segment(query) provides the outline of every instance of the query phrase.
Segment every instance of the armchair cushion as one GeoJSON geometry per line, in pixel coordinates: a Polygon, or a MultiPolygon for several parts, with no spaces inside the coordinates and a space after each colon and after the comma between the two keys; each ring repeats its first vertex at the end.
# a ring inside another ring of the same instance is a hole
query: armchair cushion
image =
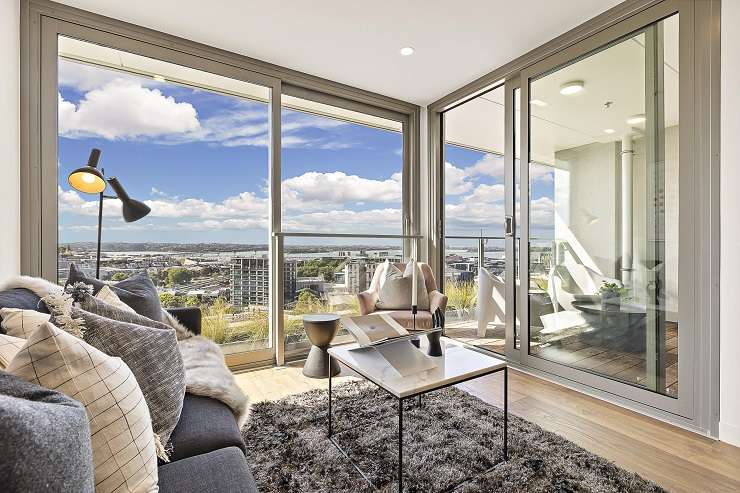
{"type": "Polygon", "coordinates": [[[378,309],[387,310],[410,310],[412,301],[412,289],[417,291],[417,305],[420,310],[428,310],[429,306],[429,298],[425,283],[424,276],[419,266],[413,262],[409,262],[403,272],[395,265],[389,263],[386,267],[384,274],[385,278],[385,282],[381,284],[376,305],[378,309]],[[413,282],[414,274],[416,274],[416,286],[413,286],[413,282]],[[416,267],[416,273],[413,272],[416,267]]]}
{"type": "Polygon", "coordinates": [[[377,291],[371,291],[369,290],[364,292],[358,293],[359,309],[361,315],[366,315],[374,312],[377,299],[377,291]]]}
{"type": "MultiPolygon", "coordinates": [[[[411,329],[414,327],[413,320],[413,313],[409,310],[381,310],[374,312],[380,314],[388,314],[397,322],[406,329],[411,329]]],[[[419,310],[416,316],[416,328],[419,329],[424,330],[433,328],[434,324],[434,320],[432,312],[419,310]]]]}

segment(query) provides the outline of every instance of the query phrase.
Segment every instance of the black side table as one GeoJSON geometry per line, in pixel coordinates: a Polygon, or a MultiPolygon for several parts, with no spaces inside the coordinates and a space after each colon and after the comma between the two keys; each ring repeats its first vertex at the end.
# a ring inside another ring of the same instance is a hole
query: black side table
{"type": "Polygon", "coordinates": [[[332,341],[339,329],[339,315],[333,314],[310,314],[303,317],[304,329],[312,345],[303,368],[303,374],[308,377],[313,378],[326,378],[330,376],[334,376],[340,373],[340,368],[336,360],[330,359],[327,351],[332,341]]]}

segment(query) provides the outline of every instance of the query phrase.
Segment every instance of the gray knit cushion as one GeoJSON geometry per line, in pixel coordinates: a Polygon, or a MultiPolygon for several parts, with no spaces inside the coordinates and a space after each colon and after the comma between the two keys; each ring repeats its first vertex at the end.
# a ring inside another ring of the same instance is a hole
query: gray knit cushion
{"type": "MultiPolygon", "coordinates": [[[[108,284],[120,299],[138,313],[151,319],[158,321],[164,321],[163,313],[158,293],[155,286],[149,277],[145,270],[133,275],[126,279],[116,283],[108,284]]],[[[67,283],[69,285],[79,282],[93,286],[94,294],[101,290],[106,283],[97,279],[86,276],[83,272],[76,268],[75,264],[70,264],[70,268],[67,283]]]]}
{"type": "Polygon", "coordinates": [[[62,394],[28,382],[0,370],[0,448],[3,458],[0,463],[1,490],[5,492],[90,492],[94,490],[93,460],[89,425],[84,406],[75,400],[62,394]]]}
{"type": "Polygon", "coordinates": [[[120,357],[132,371],[138,382],[149,408],[154,433],[158,435],[162,445],[166,444],[180,417],[185,391],[185,372],[182,358],[178,349],[175,329],[152,328],[133,323],[123,322],[100,316],[73,306],[70,317],[83,320],[82,332],[84,341],[111,356],[120,357]]]}
{"type": "Polygon", "coordinates": [[[159,329],[169,330],[174,328],[178,333],[178,339],[186,338],[190,336],[186,331],[179,327],[173,327],[163,322],[157,321],[128,310],[123,310],[109,303],[89,294],[85,294],[78,302],[80,308],[92,313],[108,318],[123,322],[127,322],[159,329]]]}

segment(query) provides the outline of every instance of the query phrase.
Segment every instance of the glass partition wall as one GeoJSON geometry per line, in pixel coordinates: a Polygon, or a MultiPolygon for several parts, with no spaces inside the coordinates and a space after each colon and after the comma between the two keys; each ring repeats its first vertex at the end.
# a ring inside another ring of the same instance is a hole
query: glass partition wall
{"type": "Polygon", "coordinates": [[[571,62],[529,76],[529,130],[528,200],[529,264],[528,268],[529,356],[566,366],[675,398],[679,396],[679,342],[688,326],[681,323],[680,299],[686,286],[679,282],[680,231],[685,223],[680,223],[679,162],[679,15],[674,15],[605,44],[571,62]]]}
{"type": "MultiPolygon", "coordinates": [[[[54,111],[48,111],[49,147],[58,155],[58,165],[44,186],[54,185],[58,229],[55,235],[53,270],[59,282],[65,282],[72,262],[87,275],[95,276],[99,210],[102,214],[100,279],[116,282],[145,270],[153,280],[165,308],[197,306],[203,310],[203,334],[221,346],[231,367],[243,367],[303,357],[309,345],[301,324],[304,313],[331,312],[342,315],[358,313],[357,293],[367,289],[379,262],[405,260],[417,245],[408,205],[410,198],[408,115],[287,85],[273,78],[63,22],[45,23],[47,45],[55,48],[44,53],[46,63],[57,75],[46,90],[55,97],[54,111]],[[109,186],[104,195],[84,193],[68,184],[69,173],[85,164],[93,147],[102,151],[98,168],[106,178],[116,176],[128,195],[151,209],[146,216],[128,224],[122,217],[121,203],[109,186]]],[[[336,340],[349,340],[342,332],[336,340]]]]}
{"type": "Polygon", "coordinates": [[[490,88],[471,89],[471,97],[455,100],[444,98],[430,107],[440,120],[430,131],[441,143],[433,156],[440,178],[437,190],[443,227],[444,249],[437,254],[449,300],[446,334],[505,356],[510,362],[575,382],[684,423],[712,423],[696,396],[697,366],[698,350],[709,343],[698,339],[700,329],[708,334],[707,325],[695,315],[706,308],[699,302],[699,271],[710,268],[706,258],[697,256],[697,220],[707,209],[697,209],[698,199],[708,193],[699,179],[693,129],[679,123],[695,113],[693,55],[694,9],[685,2],[665,1],[510,74],[490,74],[502,79],[490,88]],[[483,274],[501,283],[493,324],[487,314],[491,288],[481,289],[483,274]],[[499,112],[476,110],[499,106],[499,112]],[[494,180],[474,182],[479,175],[494,180]]]}
{"type": "Polygon", "coordinates": [[[443,289],[448,298],[448,308],[445,324],[448,336],[503,354],[506,341],[505,327],[506,309],[505,299],[506,261],[504,237],[505,223],[505,87],[500,85],[443,113],[444,164],[443,171],[444,193],[444,270],[443,289]]]}

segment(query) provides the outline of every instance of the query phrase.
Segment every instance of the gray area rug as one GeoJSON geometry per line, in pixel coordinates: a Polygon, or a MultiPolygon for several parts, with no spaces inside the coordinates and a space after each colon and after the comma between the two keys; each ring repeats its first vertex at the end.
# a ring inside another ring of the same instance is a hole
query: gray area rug
{"type": "MultiPolygon", "coordinates": [[[[661,492],[665,490],[633,473],[628,472],[564,439],[510,413],[509,428],[509,462],[502,462],[502,411],[456,388],[452,387],[425,395],[422,408],[417,407],[416,400],[406,402],[404,410],[404,490],[410,492],[661,492]]],[[[362,492],[374,491],[327,438],[327,391],[315,390],[276,401],[257,403],[252,408],[249,424],[243,430],[249,463],[261,492],[362,492]]],[[[397,401],[367,382],[351,382],[335,387],[333,403],[335,438],[381,491],[397,491],[397,401]]]]}

